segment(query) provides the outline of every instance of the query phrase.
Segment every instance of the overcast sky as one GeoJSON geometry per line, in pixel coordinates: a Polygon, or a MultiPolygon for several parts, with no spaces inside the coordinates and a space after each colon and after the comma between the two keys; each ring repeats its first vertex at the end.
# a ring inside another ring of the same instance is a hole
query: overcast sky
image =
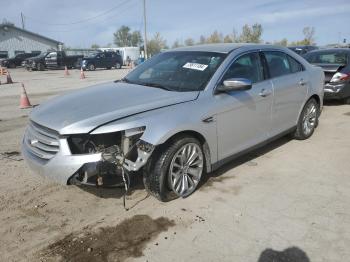
{"type": "MultiPolygon", "coordinates": [[[[272,41],[284,38],[292,41],[303,39],[302,29],[306,26],[315,26],[317,44],[322,45],[330,43],[336,43],[341,39],[346,38],[350,43],[350,0],[262,0],[258,1],[246,0],[242,1],[228,0],[147,0],[148,32],[149,38],[156,32],[160,32],[170,46],[177,38],[180,42],[189,37],[198,40],[200,35],[208,35],[216,29],[225,34],[231,33],[235,29],[238,33],[245,23],[252,24],[257,22],[262,24],[264,31],[262,37],[264,41],[272,41]]],[[[0,23],[4,18],[21,27],[20,12],[24,13],[26,29],[52,38],[60,41],[71,47],[89,47],[94,43],[105,45],[113,42],[113,33],[122,25],[126,25],[135,30],[143,30],[143,0],[102,0],[96,1],[76,0],[0,0],[0,23]]]]}

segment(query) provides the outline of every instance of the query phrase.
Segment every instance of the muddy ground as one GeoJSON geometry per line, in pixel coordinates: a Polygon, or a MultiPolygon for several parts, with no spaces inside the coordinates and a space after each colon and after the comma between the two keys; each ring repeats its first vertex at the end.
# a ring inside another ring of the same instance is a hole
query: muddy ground
{"type": "MultiPolygon", "coordinates": [[[[248,155],[229,163],[214,173],[206,176],[199,190],[188,198],[162,203],[147,195],[139,178],[135,187],[127,197],[128,212],[123,209],[121,189],[82,188],[59,185],[35,175],[27,167],[20,154],[20,142],[31,109],[19,110],[20,81],[24,83],[32,104],[39,104],[54,96],[94,84],[121,78],[129,70],[100,70],[86,73],[87,79],[79,80],[79,70],[72,70],[70,76],[64,77],[63,71],[27,72],[22,69],[11,70],[14,85],[0,85],[0,261],[224,261],[267,262],[278,261],[319,262],[349,261],[350,252],[350,106],[334,103],[325,106],[320,120],[320,124],[312,138],[306,141],[297,141],[284,137],[248,155]]],[[[2,84],[6,78],[1,77],[2,84]]]]}

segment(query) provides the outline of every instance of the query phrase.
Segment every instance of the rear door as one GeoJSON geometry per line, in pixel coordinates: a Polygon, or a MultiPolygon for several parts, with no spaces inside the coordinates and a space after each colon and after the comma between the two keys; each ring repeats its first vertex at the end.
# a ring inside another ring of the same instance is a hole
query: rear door
{"type": "Polygon", "coordinates": [[[307,93],[309,82],[308,76],[303,66],[296,59],[281,51],[263,51],[263,56],[268,68],[269,76],[273,84],[274,94],[272,110],[272,122],[270,132],[270,136],[273,136],[289,129],[295,126],[298,120],[299,114],[304,103],[307,93]]]}
{"type": "Polygon", "coordinates": [[[273,95],[272,85],[270,80],[265,80],[258,52],[249,52],[235,59],[223,76],[220,82],[221,85],[224,80],[231,78],[245,78],[252,81],[253,85],[250,90],[234,91],[227,93],[221,93],[214,96],[219,107],[217,115],[218,151],[218,157],[220,160],[235,154],[255,145],[267,139],[271,121],[271,110],[273,95]]]}

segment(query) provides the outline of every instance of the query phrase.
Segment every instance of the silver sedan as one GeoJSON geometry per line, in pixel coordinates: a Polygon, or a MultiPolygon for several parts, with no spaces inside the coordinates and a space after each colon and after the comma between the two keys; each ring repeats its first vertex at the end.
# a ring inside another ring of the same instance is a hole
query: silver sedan
{"type": "Polygon", "coordinates": [[[140,65],[121,80],[84,89],[56,98],[41,105],[34,109],[30,117],[30,122],[25,132],[22,145],[23,155],[34,172],[53,179],[64,184],[104,185],[113,184],[126,174],[130,177],[142,174],[146,189],[161,201],[165,201],[178,197],[185,197],[194,192],[205,172],[211,172],[234,158],[285,134],[291,133],[297,139],[307,139],[312,135],[318,123],[318,118],[322,109],[324,74],[320,68],[312,66],[302,58],[286,48],[268,45],[240,44],[214,44],[188,47],[167,51],[153,57],[140,65]]]}

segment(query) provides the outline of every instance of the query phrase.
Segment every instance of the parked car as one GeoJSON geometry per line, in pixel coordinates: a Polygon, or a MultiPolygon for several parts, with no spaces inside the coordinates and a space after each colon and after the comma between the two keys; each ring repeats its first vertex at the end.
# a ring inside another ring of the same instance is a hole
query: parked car
{"type": "Polygon", "coordinates": [[[297,139],[307,139],[312,135],[318,123],[318,118],[322,108],[324,75],[321,68],[312,66],[303,58],[286,48],[268,45],[240,44],[215,44],[179,48],[161,53],[142,63],[121,80],[84,89],[59,97],[34,108],[30,116],[30,122],[25,132],[22,145],[22,153],[30,167],[36,172],[64,184],[105,185],[110,177],[115,177],[121,174],[139,175],[142,169],[146,189],[162,202],[178,197],[186,197],[195,191],[204,172],[211,172],[236,157],[283,135],[291,133],[297,139]]]}
{"type": "Polygon", "coordinates": [[[24,59],[23,66],[29,71],[35,70],[42,71],[46,69],[45,61],[45,57],[51,52],[44,52],[39,55],[34,57],[29,58],[25,60],[24,59]]]}
{"type": "Polygon", "coordinates": [[[92,71],[96,69],[97,68],[103,68],[110,69],[113,67],[117,68],[115,69],[119,69],[123,66],[123,61],[121,55],[115,52],[99,52],[87,57],[82,58],[81,67],[85,70],[87,69],[92,71]]]}
{"type": "Polygon", "coordinates": [[[5,67],[12,68],[16,68],[17,66],[21,66],[23,61],[28,58],[36,56],[40,54],[40,52],[34,52],[30,53],[23,53],[15,55],[14,57],[2,60],[1,65],[5,67]]]}
{"type": "Polygon", "coordinates": [[[45,64],[46,68],[57,69],[63,68],[66,66],[69,68],[76,68],[80,66],[83,55],[67,55],[65,51],[53,51],[51,52],[45,56],[45,64]]]}
{"type": "Polygon", "coordinates": [[[307,45],[303,45],[299,46],[293,46],[287,47],[291,50],[300,55],[303,55],[311,51],[319,49],[317,46],[307,45]]]}
{"type": "Polygon", "coordinates": [[[326,49],[313,51],[309,53],[304,56],[307,61],[312,64],[323,68],[325,75],[324,98],[329,100],[331,99],[344,100],[345,103],[350,104],[350,49],[344,48],[335,48],[333,49],[326,49]]]}

